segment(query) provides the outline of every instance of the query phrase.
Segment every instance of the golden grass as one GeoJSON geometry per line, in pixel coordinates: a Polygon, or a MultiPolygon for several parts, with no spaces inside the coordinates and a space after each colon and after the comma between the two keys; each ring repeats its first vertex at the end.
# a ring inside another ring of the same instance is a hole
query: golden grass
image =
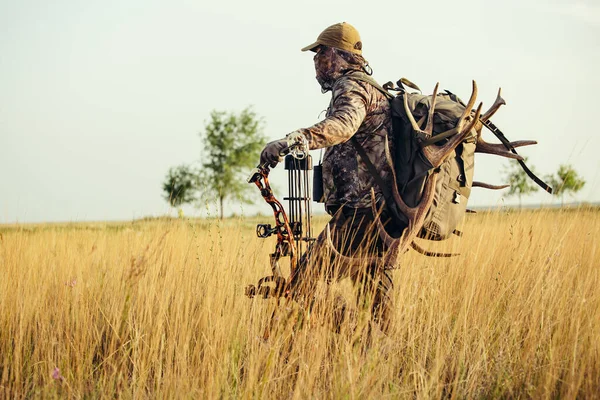
{"type": "Polygon", "coordinates": [[[196,221],[165,220],[115,224],[22,225],[0,227],[0,398],[40,397],[233,398],[471,398],[475,397],[594,398],[600,394],[600,255],[597,248],[600,235],[600,210],[592,209],[481,213],[465,218],[464,237],[439,244],[424,243],[429,249],[461,251],[461,258],[433,259],[411,252],[402,257],[402,267],[394,272],[394,312],[390,336],[375,332],[366,345],[366,316],[361,313],[335,334],[325,313],[315,313],[302,324],[284,320],[266,343],[260,339],[276,302],[244,297],[244,287],[268,273],[268,256],[275,239],[260,240],[253,235],[256,220],[196,221]]]}

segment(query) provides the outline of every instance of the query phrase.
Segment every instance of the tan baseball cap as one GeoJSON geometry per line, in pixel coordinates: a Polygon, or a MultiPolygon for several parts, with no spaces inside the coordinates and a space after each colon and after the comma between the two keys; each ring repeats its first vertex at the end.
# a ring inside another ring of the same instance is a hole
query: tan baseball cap
{"type": "Polygon", "coordinates": [[[359,33],[353,26],[346,22],[342,22],[328,27],[322,32],[320,34],[315,42],[301,49],[302,51],[315,50],[319,45],[323,45],[354,53],[355,54],[362,55],[362,44],[359,33]]]}

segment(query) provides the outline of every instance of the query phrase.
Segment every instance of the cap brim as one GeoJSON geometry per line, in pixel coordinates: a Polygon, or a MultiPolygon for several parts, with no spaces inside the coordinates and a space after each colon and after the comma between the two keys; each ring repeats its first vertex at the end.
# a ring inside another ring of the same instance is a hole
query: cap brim
{"type": "Polygon", "coordinates": [[[318,47],[320,44],[317,42],[314,43],[305,47],[300,50],[304,52],[307,51],[315,51],[316,47],[318,47]]]}

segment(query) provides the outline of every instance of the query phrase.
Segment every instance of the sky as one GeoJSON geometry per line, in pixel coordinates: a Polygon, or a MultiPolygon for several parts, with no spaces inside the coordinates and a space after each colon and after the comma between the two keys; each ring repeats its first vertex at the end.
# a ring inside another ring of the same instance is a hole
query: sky
{"type": "MultiPolygon", "coordinates": [[[[510,140],[533,139],[540,144],[520,150],[541,177],[556,172],[560,164],[572,164],[588,183],[571,201],[600,202],[600,142],[597,124],[597,95],[600,91],[600,4],[591,0],[422,1],[418,2],[388,1],[356,2],[307,0],[300,2],[223,0],[215,2],[182,0],[16,1],[0,1],[0,223],[124,220],[175,213],[163,198],[161,185],[170,166],[200,162],[201,133],[212,109],[237,112],[250,105],[265,120],[265,133],[270,141],[317,122],[331,95],[322,93],[314,77],[312,55],[299,49],[313,42],[325,26],[344,21],[353,24],[361,34],[364,55],[374,70],[374,77],[381,83],[406,77],[430,94],[436,82],[465,99],[470,95],[471,80],[476,79],[484,110],[493,102],[499,86],[507,103],[492,120],[510,140]]],[[[482,154],[476,156],[475,179],[496,184],[502,183],[509,160],[482,154]]],[[[496,206],[518,202],[503,192],[474,189],[468,204],[475,206],[496,206]]],[[[228,211],[248,215],[271,212],[257,191],[255,205],[228,204],[228,211]]],[[[277,197],[285,197],[285,173],[280,165],[272,174],[277,197]]],[[[549,204],[561,202],[541,191],[522,200],[524,204],[549,204]]],[[[215,215],[211,206],[185,209],[188,216],[215,215]]]]}

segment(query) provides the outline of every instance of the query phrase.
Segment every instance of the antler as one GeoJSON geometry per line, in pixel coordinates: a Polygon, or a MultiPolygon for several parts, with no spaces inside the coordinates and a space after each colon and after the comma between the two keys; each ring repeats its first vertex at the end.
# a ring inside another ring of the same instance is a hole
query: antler
{"type": "MultiPolygon", "coordinates": [[[[417,205],[413,207],[408,206],[402,198],[396,185],[392,185],[392,194],[395,205],[399,211],[407,217],[408,225],[399,238],[392,237],[386,230],[380,217],[382,210],[378,209],[374,191],[371,188],[371,204],[376,223],[377,230],[386,250],[382,257],[373,257],[365,258],[344,256],[338,252],[331,240],[329,229],[327,229],[327,245],[339,261],[350,269],[359,268],[367,263],[376,263],[385,267],[396,267],[398,256],[407,251],[410,246],[414,247],[413,242],[423,226],[424,221],[433,201],[437,176],[437,172],[432,172],[427,179],[420,199],[417,205]]],[[[421,144],[423,154],[434,168],[440,166],[444,161],[467,136],[479,120],[482,106],[480,103],[474,115],[470,112],[475,103],[477,94],[477,85],[473,80],[473,90],[468,103],[455,128],[456,133],[442,146],[421,144]]],[[[436,84],[425,130],[421,129],[409,108],[406,96],[404,96],[404,105],[406,113],[414,130],[422,141],[426,140],[433,135],[433,118],[435,110],[436,97],[439,84],[436,84]]],[[[385,146],[385,155],[392,172],[392,180],[396,182],[395,169],[391,157],[388,143],[386,137],[385,146]]]]}
{"type": "MultiPolygon", "coordinates": [[[[484,141],[481,135],[481,132],[478,132],[478,134],[475,152],[482,153],[491,154],[513,159],[523,160],[523,157],[517,154],[515,154],[506,149],[506,147],[502,144],[494,144],[484,141]]],[[[537,144],[537,141],[529,140],[522,141],[517,141],[509,143],[512,148],[515,148],[524,146],[533,145],[537,144]]]]}
{"type": "Polygon", "coordinates": [[[436,83],[432,97],[432,103],[429,112],[427,123],[425,130],[422,130],[409,109],[407,96],[405,94],[403,97],[404,106],[406,113],[417,136],[425,140],[431,138],[433,131],[433,115],[436,101],[437,93],[439,87],[439,83],[436,83]]]}
{"type": "MultiPolygon", "coordinates": [[[[481,123],[476,130],[477,132],[477,143],[475,152],[481,153],[492,154],[512,159],[523,160],[523,157],[510,151],[502,144],[492,144],[484,141],[481,135],[481,131],[483,126],[498,110],[501,106],[506,104],[505,100],[501,97],[501,88],[499,88],[497,96],[494,102],[488,111],[484,113],[480,119],[481,123]]],[[[537,141],[526,140],[511,142],[508,144],[513,148],[537,144],[537,141]]]]}
{"type": "Polygon", "coordinates": [[[500,190],[506,188],[511,186],[509,184],[499,185],[488,184],[483,182],[475,181],[472,182],[472,187],[479,187],[494,190],[500,190]]]}
{"type": "Polygon", "coordinates": [[[483,123],[484,122],[490,119],[497,111],[502,105],[506,105],[506,104],[505,100],[501,97],[501,88],[499,88],[497,96],[494,102],[488,111],[482,115],[481,119],[483,123]]]}
{"type": "MultiPolygon", "coordinates": [[[[430,162],[434,168],[439,167],[444,161],[467,136],[478,121],[480,116],[482,106],[481,102],[478,106],[474,118],[471,114],[471,110],[475,103],[478,89],[475,81],[473,81],[472,93],[468,103],[455,128],[458,132],[451,137],[443,146],[428,146],[422,147],[424,155],[430,162]]],[[[440,135],[444,135],[445,132],[440,134],[440,135]]],[[[434,104],[432,102],[432,110],[434,104]]]]}
{"type": "Polygon", "coordinates": [[[457,253],[446,253],[432,252],[422,248],[416,242],[412,242],[411,245],[412,249],[413,249],[419,253],[429,257],[447,258],[452,257],[458,256],[461,254],[457,253]]]}

